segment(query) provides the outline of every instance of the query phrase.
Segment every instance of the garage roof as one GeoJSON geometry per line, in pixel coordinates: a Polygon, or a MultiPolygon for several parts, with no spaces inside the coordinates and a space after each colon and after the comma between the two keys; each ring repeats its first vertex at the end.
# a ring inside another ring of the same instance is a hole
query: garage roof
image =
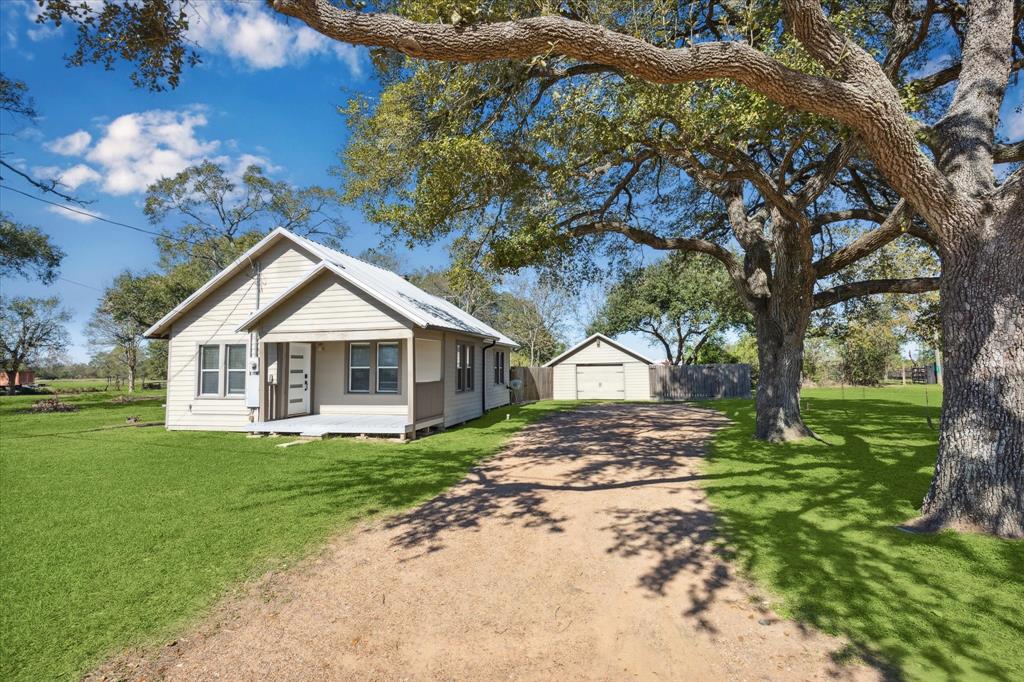
{"type": "Polygon", "coordinates": [[[556,365],[595,341],[600,340],[617,349],[646,364],[651,365],[655,364],[655,362],[637,352],[626,347],[603,334],[595,333],[589,337],[547,362],[544,366],[548,367],[556,365]]]}

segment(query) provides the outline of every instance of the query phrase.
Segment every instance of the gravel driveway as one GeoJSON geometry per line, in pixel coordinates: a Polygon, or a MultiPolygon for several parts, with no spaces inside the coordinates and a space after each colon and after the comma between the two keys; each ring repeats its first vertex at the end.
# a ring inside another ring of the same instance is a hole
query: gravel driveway
{"type": "Polygon", "coordinates": [[[676,405],[607,404],[559,413],[522,431],[505,451],[473,471],[461,484],[409,513],[363,526],[335,538],[323,553],[282,574],[266,577],[218,609],[205,624],[165,648],[114,660],[95,675],[192,680],[407,680],[749,680],[878,679],[867,666],[837,667],[830,658],[844,643],[778,618],[720,556],[711,513],[699,484],[704,443],[726,420],[716,412],[676,405]]]}

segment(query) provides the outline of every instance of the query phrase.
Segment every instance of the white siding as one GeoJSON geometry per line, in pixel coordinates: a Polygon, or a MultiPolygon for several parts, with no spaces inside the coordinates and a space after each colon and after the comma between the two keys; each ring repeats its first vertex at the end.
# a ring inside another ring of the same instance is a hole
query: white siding
{"type": "Polygon", "coordinates": [[[638,362],[632,362],[628,363],[623,363],[625,374],[625,396],[626,400],[651,400],[650,379],[650,369],[648,365],[638,362]]]}
{"type": "Polygon", "coordinates": [[[404,330],[409,324],[360,292],[354,290],[332,273],[325,272],[308,283],[265,317],[260,324],[261,334],[286,334],[290,332],[305,332],[359,330],[404,330]]]}
{"type": "Polygon", "coordinates": [[[445,405],[444,422],[446,426],[461,423],[482,415],[481,393],[482,387],[482,369],[480,365],[480,351],[482,344],[480,339],[471,337],[464,337],[451,333],[446,333],[444,342],[445,354],[444,360],[445,370],[445,405]],[[474,387],[472,391],[457,392],[456,357],[456,343],[465,343],[475,348],[474,387]]]}
{"type": "MultiPolygon", "coordinates": [[[[198,303],[172,325],[169,342],[168,385],[166,416],[166,426],[170,429],[217,430],[240,430],[249,422],[249,412],[242,397],[222,398],[197,398],[198,362],[198,348],[200,344],[248,343],[250,335],[233,331],[256,309],[256,288],[254,279],[249,271],[243,271],[223,284],[198,303]]],[[[313,266],[314,257],[283,240],[270,248],[258,258],[261,266],[261,302],[265,302],[285,289],[313,266]]]]}
{"type": "Polygon", "coordinates": [[[650,370],[647,364],[639,361],[633,356],[599,339],[595,339],[553,366],[553,398],[571,400],[577,398],[576,369],[577,364],[622,364],[625,378],[625,400],[650,400],[650,370]]]}
{"type": "Polygon", "coordinates": [[[497,346],[487,349],[485,366],[483,370],[483,384],[487,390],[486,406],[488,410],[508,404],[510,401],[507,383],[498,384],[494,383],[495,352],[505,352],[505,382],[509,380],[509,365],[511,354],[511,348],[506,346],[497,346]]]}
{"type": "Polygon", "coordinates": [[[576,400],[576,365],[567,362],[558,364],[553,367],[553,398],[556,400],[576,400]]]}
{"type": "Polygon", "coordinates": [[[406,348],[407,339],[380,339],[386,341],[398,341],[400,350],[400,393],[350,393],[346,392],[347,372],[348,344],[344,342],[328,342],[315,344],[314,400],[315,412],[322,414],[376,414],[407,415],[407,385],[405,364],[408,360],[406,348]]]}
{"type": "Polygon", "coordinates": [[[575,364],[608,364],[631,363],[637,362],[635,357],[618,349],[599,339],[595,339],[585,346],[559,362],[559,365],[568,363],[575,364]]]}

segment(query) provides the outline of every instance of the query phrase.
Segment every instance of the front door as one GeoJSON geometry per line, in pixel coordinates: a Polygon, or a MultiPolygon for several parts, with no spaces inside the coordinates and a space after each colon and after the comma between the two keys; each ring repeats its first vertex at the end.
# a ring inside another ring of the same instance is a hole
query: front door
{"type": "Polygon", "coordinates": [[[289,343],[288,348],[289,359],[288,364],[288,402],[287,415],[291,416],[310,413],[310,369],[311,343],[289,343]]]}

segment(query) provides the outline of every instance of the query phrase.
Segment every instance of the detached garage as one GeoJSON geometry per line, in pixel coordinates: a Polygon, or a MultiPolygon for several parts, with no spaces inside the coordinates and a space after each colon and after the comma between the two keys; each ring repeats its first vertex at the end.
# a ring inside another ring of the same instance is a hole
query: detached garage
{"type": "Polygon", "coordinates": [[[553,368],[553,399],[651,400],[650,375],[651,360],[629,349],[601,334],[595,334],[550,361],[544,366],[553,368]]]}

